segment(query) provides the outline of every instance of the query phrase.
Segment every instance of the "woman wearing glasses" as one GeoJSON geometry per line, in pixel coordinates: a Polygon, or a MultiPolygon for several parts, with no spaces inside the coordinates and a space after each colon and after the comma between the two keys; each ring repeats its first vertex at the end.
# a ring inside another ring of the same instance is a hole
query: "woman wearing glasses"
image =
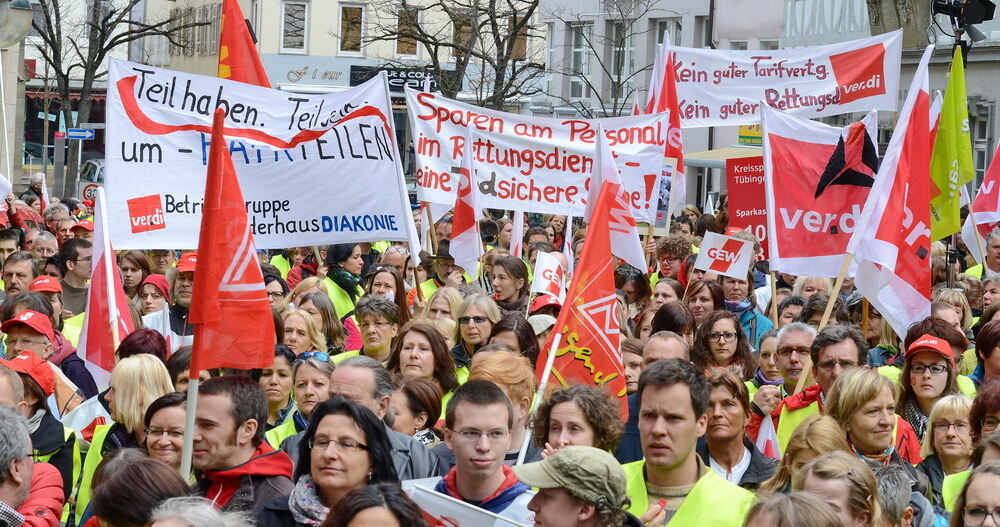
{"type": "Polygon", "coordinates": [[[306,429],[311,415],[316,406],[329,398],[328,388],[330,376],[335,368],[330,356],[324,352],[307,352],[298,356],[292,366],[292,395],[295,401],[296,408],[291,417],[282,424],[266,433],[265,437],[268,443],[276,449],[280,448],[288,453],[294,461],[298,453],[296,448],[302,431],[306,429]]]}
{"type": "Polygon", "coordinates": [[[367,408],[337,396],[316,406],[297,449],[298,459],[294,475],[296,483],[290,495],[269,502],[258,511],[256,523],[257,527],[299,527],[320,525],[347,493],[373,483],[399,482],[393,463],[381,462],[392,458],[392,450],[384,424],[367,408]]]}
{"type": "Polygon", "coordinates": [[[150,457],[166,464],[176,471],[180,469],[185,424],[186,406],[186,394],[178,392],[173,392],[165,395],[152,402],[146,412],[144,421],[146,438],[143,445],[150,457]]]}
{"type": "Polygon", "coordinates": [[[736,315],[727,311],[715,311],[707,315],[698,329],[690,360],[707,374],[723,370],[733,371],[744,383],[756,373],[757,362],[752,353],[736,315]]]}
{"type": "Polygon", "coordinates": [[[458,325],[455,340],[457,344],[451,349],[451,353],[458,367],[468,367],[475,352],[481,347],[487,343],[494,324],[498,323],[501,318],[501,310],[493,300],[482,294],[474,294],[469,296],[463,301],[458,310],[457,317],[458,325]]]}
{"type": "MultiPolygon", "coordinates": [[[[961,393],[957,384],[957,374],[952,346],[947,339],[930,334],[923,334],[911,342],[904,355],[904,362],[899,380],[901,392],[898,403],[898,412],[913,428],[918,439],[923,441],[927,430],[929,421],[928,416],[935,403],[943,397],[961,393]]],[[[944,328],[956,338],[964,340],[964,336],[952,328],[944,328]]]]}
{"type": "Polygon", "coordinates": [[[924,437],[921,452],[925,459],[917,466],[917,470],[924,473],[928,479],[932,493],[931,500],[934,505],[943,507],[941,491],[943,481],[946,476],[968,470],[971,462],[972,445],[971,428],[969,417],[972,401],[966,395],[951,395],[940,398],[933,406],[929,415],[928,433],[924,437]]]}
{"type": "Polygon", "coordinates": [[[950,523],[950,527],[977,527],[985,525],[1000,525],[1000,492],[996,492],[1000,485],[1000,461],[991,461],[977,467],[971,474],[966,485],[959,496],[950,523]]]}

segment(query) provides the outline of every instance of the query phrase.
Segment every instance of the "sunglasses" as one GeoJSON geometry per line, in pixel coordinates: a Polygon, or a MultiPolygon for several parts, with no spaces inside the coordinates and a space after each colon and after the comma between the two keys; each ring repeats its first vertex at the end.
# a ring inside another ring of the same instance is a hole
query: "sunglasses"
{"type": "Polygon", "coordinates": [[[328,353],[320,351],[311,351],[309,352],[305,352],[297,356],[296,359],[298,361],[302,361],[310,359],[314,359],[323,362],[331,362],[331,357],[328,353]]]}

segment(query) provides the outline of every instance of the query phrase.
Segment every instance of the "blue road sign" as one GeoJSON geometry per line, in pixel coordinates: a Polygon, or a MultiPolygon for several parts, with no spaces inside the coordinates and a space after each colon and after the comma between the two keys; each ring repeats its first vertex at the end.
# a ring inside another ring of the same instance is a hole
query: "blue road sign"
{"type": "Polygon", "coordinates": [[[66,135],[67,139],[84,140],[91,140],[95,138],[95,130],[91,129],[76,128],[67,129],[66,135]]]}

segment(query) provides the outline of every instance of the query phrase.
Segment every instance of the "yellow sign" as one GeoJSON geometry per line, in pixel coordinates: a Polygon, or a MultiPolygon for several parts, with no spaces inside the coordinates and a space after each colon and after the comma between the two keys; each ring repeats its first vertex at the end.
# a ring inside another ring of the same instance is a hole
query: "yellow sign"
{"type": "Polygon", "coordinates": [[[742,145],[762,146],[762,133],[760,125],[740,125],[738,128],[738,143],[742,145]]]}

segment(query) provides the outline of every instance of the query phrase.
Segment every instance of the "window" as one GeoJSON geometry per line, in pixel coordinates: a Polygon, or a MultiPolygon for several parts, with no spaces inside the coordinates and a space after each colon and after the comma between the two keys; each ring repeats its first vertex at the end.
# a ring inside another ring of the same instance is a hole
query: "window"
{"type": "Polygon", "coordinates": [[[764,50],[776,50],[780,48],[780,44],[779,40],[775,39],[763,39],[759,41],[759,49],[764,50]]]}
{"type": "Polygon", "coordinates": [[[288,53],[306,53],[307,26],[308,16],[308,3],[304,2],[297,2],[285,1],[282,5],[281,38],[281,52],[288,53]]]}
{"type": "Polygon", "coordinates": [[[670,35],[670,44],[676,46],[681,46],[682,26],[682,19],[679,17],[665,19],[659,22],[657,27],[658,43],[663,43],[666,34],[670,35]]]}
{"type": "Polygon", "coordinates": [[[397,15],[397,29],[396,52],[399,55],[417,55],[417,42],[413,38],[418,32],[419,28],[418,24],[419,12],[415,9],[400,9],[397,15]]]}
{"type": "Polygon", "coordinates": [[[613,60],[611,74],[611,99],[624,99],[629,98],[633,91],[632,87],[631,76],[634,71],[634,63],[635,49],[634,34],[631,30],[631,22],[625,21],[612,23],[612,54],[613,60]]]}
{"type": "Polygon", "coordinates": [[[363,17],[364,9],[360,6],[353,6],[341,5],[340,52],[360,53],[362,45],[362,37],[363,17]]]}
{"type": "Polygon", "coordinates": [[[523,17],[514,16],[510,18],[510,30],[513,31],[516,26],[521,23],[525,25],[518,31],[511,44],[511,60],[525,60],[527,57],[527,39],[528,23],[524,21],[523,17]]]}
{"type": "Polygon", "coordinates": [[[729,46],[731,50],[748,50],[748,41],[742,40],[730,40],[729,46]]]}
{"type": "Polygon", "coordinates": [[[572,76],[570,82],[570,98],[590,98],[590,85],[584,80],[590,72],[590,67],[592,24],[581,24],[571,26],[572,36],[572,76]]]}
{"type": "Polygon", "coordinates": [[[546,23],[546,45],[547,49],[546,62],[546,91],[551,94],[554,90],[554,80],[557,58],[557,52],[555,40],[555,23],[546,23]]]}
{"type": "Polygon", "coordinates": [[[455,13],[451,15],[453,30],[453,42],[454,46],[452,53],[455,60],[463,60],[474,44],[473,39],[471,14],[459,13],[455,13]]]}

